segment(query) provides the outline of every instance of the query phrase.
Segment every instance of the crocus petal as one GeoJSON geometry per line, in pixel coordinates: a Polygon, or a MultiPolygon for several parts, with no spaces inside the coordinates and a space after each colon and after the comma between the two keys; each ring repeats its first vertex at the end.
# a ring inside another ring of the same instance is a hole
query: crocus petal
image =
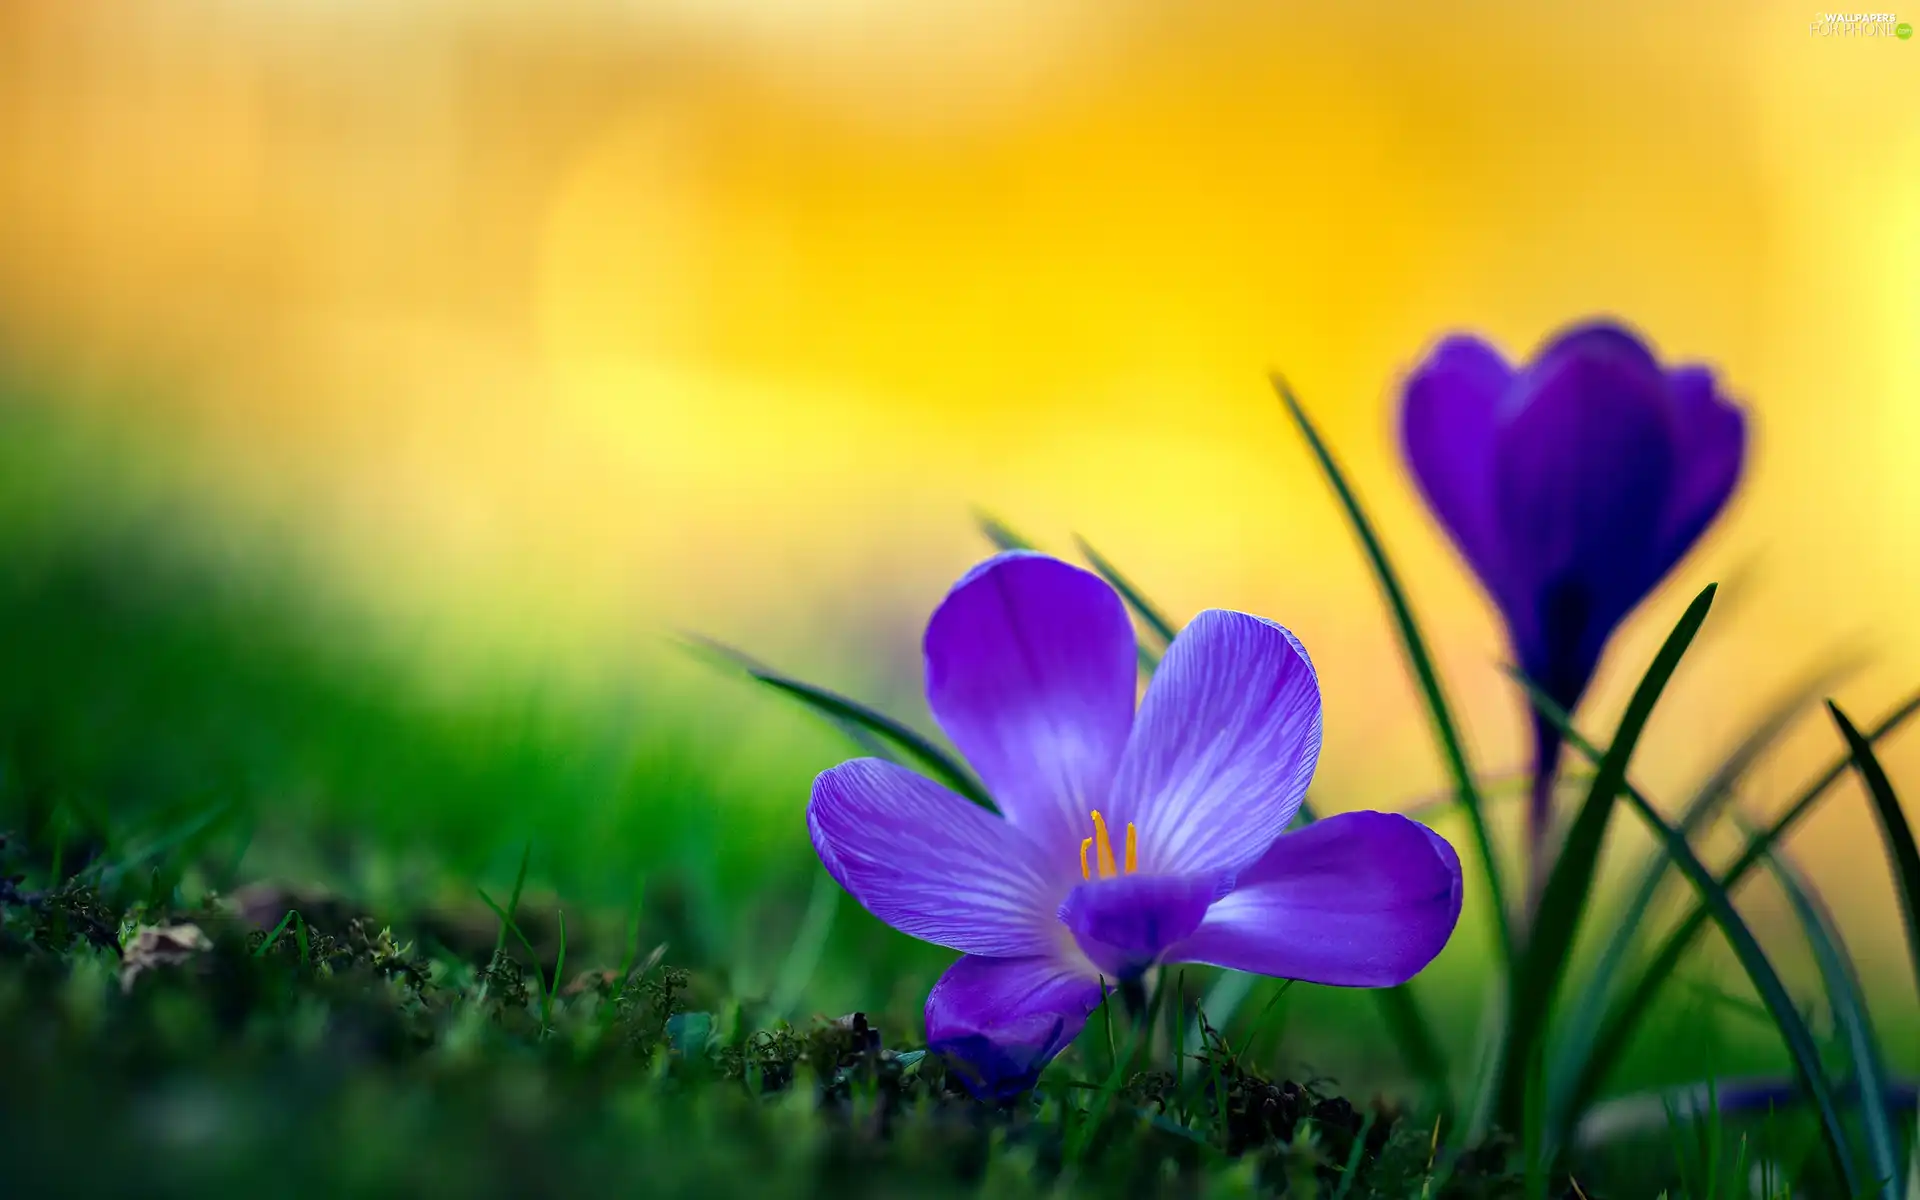
{"type": "Polygon", "coordinates": [[[1083,952],[1107,979],[1116,981],[1135,978],[1158,961],[1166,950],[1198,930],[1211,904],[1226,894],[1232,886],[1232,876],[1135,875],[1085,882],[1070,893],[1058,913],[1083,952]]]}
{"type": "Polygon", "coordinates": [[[943,787],[891,762],[860,758],[828,770],[816,779],[806,818],[817,852],[830,875],[876,917],[910,936],[968,953],[1013,956],[1042,953],[1058,944],[1057,906],[1061,893],[1057,872],[1037,845],[1005,821],[943,787]]]}
{"type": "Polygon", "coordinates": [[[1564,705],[1571,708],[1590,678],[1606,637],[1655,581],[1648,571],[1674,474],[1674,425],[1667,394],[1667,379],[1644,345],[1627,332],[1605,324],[1571,330],[1552,344],[1528,371],[1504,403],[1515,406],[1495,442],[1494,499],[1511,595],[1528,597],[1526,604],[1504,603],[1524,667],[1564,705]]]}
{"type": "Polygon", "coordinates": [[[951,591],[931,618],[924,639],[927,697],[936,720],[976,770],[1008,821],[1055,854],[1062,872],[1072,872],[1090,811],[1103,805],[1132,724],[1138,672],[1134,629],[1122,601],[1106,582],[1089,572],[1049,556],[1015,551],[993,557],[970,571],[951,591]]]}
{"type": "Polygon", "coordinates": [[[1492,589],[1499,581],[1499,544],[1491,510],[1490,467],[1500,401],[1515,379],[1512,369],[1495,349],[1477,338],[1458,336],[1443,340],[1405,383],[1401,433],[1404,454],[1422,493],[1475,573],[1492,589]]]}
{"type": "Polygon", "coordinates": [[[1237,870],[1259,857],[1298,811],[1316,764],[1321,742],[1321,703],[1314,667],[1295,635],[1274,622],[1241,613],[1210,609],[1197,616],[1175,639],[1153,676],[1116,778],[1108,821],[1117,842],[1129,821],[1137,826],[1140,871],[1147,874],[1208,875],[1237,870]]]}
{"type": "Polygon", "coordinates": [[[1103,996],[1098,982],[1050,957],[1000,958],[967,955],[949,969],[928,995],[925,1017],[929,1051],[946,1057],[967,1089],[980,1099],[1003,1100],[1032,1088],[1043,1068],[1076,1037],[1103,996]]]}
{"type": "Polygon", "coordinates": [[[1723,509],[1740,477],[1748,439],[1745,415],[1718,392],[1712,372],[1703,366],[1676,367],[1667,374],[1677,428],[1676,447],[1677,474],[1662,521],[1656,557],[1662,572],[1679,560],[1723,509]]]}
{"type": "Polygon", "coordinates": [[[1358,812],[1329,817],[1279,838],[1259,862],[1242,875],[1233,892],[1214,904],[1197,932],[1168,956],[1170,961],[1194,961],[1258,974],[1337,986],[1395,986],[1415,976],[1446,946],[1461,909],[1462,879],[1458,855],[1444,839],[1416,822],[1397,814],[1358,812]]]}

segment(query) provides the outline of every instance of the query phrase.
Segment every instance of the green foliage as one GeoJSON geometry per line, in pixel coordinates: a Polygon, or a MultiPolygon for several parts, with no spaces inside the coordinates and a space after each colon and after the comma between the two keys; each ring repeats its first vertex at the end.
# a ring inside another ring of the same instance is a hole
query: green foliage
{"type": "MultiPolygon", "coordinates": [[[[1566,1129],[1570,1092],[1594,1052],[1595,1041],[1619,981],[1626,976],[1655,911],[1657,901],[1670,877],[1671,860],[1662,844],[1650,849],[1626,901],[1610,917],[1612,929],[1597,960],[1558,1012],[1557,1046],[1553,1049],[1548,1102],[1549,1120],[1555,1129],[1566,1129]]],[[[1850,671],[1854,664],[1843,659],[1836,667],[1816,669],[1790,687],[1768,707],[1728,755],[1693,792],[1677,823],[1677,831],[1689,841],[1711,828],[1755,763],[1834,680],[1850,671]]],[[[1563,768],[1563,781],[1572,773],[1563,768]]]]}
{"type": "Polygon", "coordinates": [[[1889,1075],[1881,1042],[1874,1029],[1858,971],[1836,921],[1811,880],[1783,849],[1768,853],[1766,865],[1787,898],[1816,959],[1832,1016],[1852,1076],[1858,1083],[1860,1118],[1867,1148],[1869,1175],[1884,1200],[1900,1200],[1898,1189],[1900,1173],[1898,1139],[1888,1107],[1889,1075]]]}
{"type": "MultiPolygon", "coordinates": [[[[1701,934],[1715,918],[1713,907],[1704,896],[1669,932],[1639,970],[1626,995],[1611,1010],[1576,1077],[1563,1082],[1569,1099],[1565,1111],[1574,1111],[1594,1101],[1604,1075],[1617,1064],[1665,987],[1701,934]]],[[[1796,799],[1767,827],[1749,835],[1742,853],[1714,879],[1716,892],[1729,896],[1791,829],[1813,811],[1848,770],[1850,757],[1844,754],[1797,794],[1796,799]]],[[[1920,694],[1891,709],[1864,737],[1870,744],[1894,733],[1920,712],[1920,694]]]]}
{"type": "Polygon", "coordinates": [[[1586,797],[1575,814],[1564,843],[1549,872],[1513,979],[1509,1022],[1496,1096],[1497,1118],[1514,1124],[1521,1113],[1527,1080],[1549,1013],[1553,1010],[1592,887],[1613,804],[1623,788],[1631,756],[1661,694],[1706,617],[1716,589],[1710,584],[1691,604],[1656,655],[1629,702],[1609,749],[1600,758],[1586,797]]]}
{"type": "Polygon", "coordinates": [[[1870,742],[1832,701],[1826,705],[1848,748],[1850,757],[1867,790],[1899,894],[1901,922],[1906,933],[1915,984],[1920,988],[1920,846],[1870,742]]]}
{"type": "MultiPolygon", "coordinates": [[[[1783,829],[1815,804],[1834,774],[1805,794],[1772,831],[1756,837],[1739,863],[1718,881],[1694,853],[1687,837],[1707,825],[1738,777],[1782,729],[1799,698],[1762,725],[1708,784],[1676,829],[1627,780],[1628,762],[1661,691],[1706,615],[1715,587],[1700,594],[1669,638],[1630,701],[1612,745],[1602,752],[1580,738],[1566,714],[1524,680],[1533,702],[1597,768],[1555,861],[1530,864],[1546,878],[1523,945],[1513,936],[1502,899],[1500,868],[1482,809],[1483,798],[1410,605],[1371,521],[1324,441],[1283,379],[1275,375],[1274,386],[1354,530],[1386,600],[1455,786],[1455,804],[1468,818],[1494,899],[1507,996],[1495,1041],[1491,1087],[1475,1110],[1478,1124],[1487,1099],[1498,1119],[1527,1129],[1528,1195],[1543,1195],[1546,1155],[1561,1150],[1556,1141],[1610,1067],[1693,938],[1710,917],[1726,936],[1790,1051],[1799,1084],[1815,1104],[1836,1183],[1857,1194],[1854,1166],[1831,1084],[1809,1031],[1752,931],[1733,906],[1730,889],[1783,829]],[[1628,911],[1637,919],[1650,904],[1666,862],[1674,864],[1700,894],[1700,905],[1667,942],[1611,1021],[1594,1037],[1595,1018],[1636,929],[1622,930],[1613,941],[1586,1001],[1574,1003],[1574,1037],[1549,1074],[1545,1037],[1561,1004],[1560,990],[1596,874],[1613,802],[1621,793],[1656,834],[1661,856],[1645,873],[1641,892],[1628,911]]],[[[1876,806],[1903,898],[1916,971],[1920,973],[1920,867],[1911,834],[1870,746],[1909,714],[1904,711],[1863,737],[1835,707],[1832,711],[1876,806]]],[[[1875,1176],[1888,1188],[1885,1138],[1873,1145],[1875,1176]]],[[[1721,1195],[1717,1140],[1704,1194],[1721,1195]]],[[[1722,1123],[1717,1105],[1707,1124],[1716,1140],[1722,1123]]]]}
{"type": "MultiPolygon", "coordinates": [[[[1637,789],[1624,784],[1624,776],[1615,782],[1636,813],[1652,829],[1678,870],[1694,887],[1761,998],[1790,1055],[1799,1084],[1816,1106],[1827,1151],[1837,1174],[1851,1196],[1859,1191],[1856,1174],[1836,1095],[1806,1021],[1795,1006],[1778,973],[1727,892],[1700,861],[1680,831],[1664,819],[1637,789]]],[[[1535,687],[1529,692],[1533,703],[1560,730],[1571,748],[1601,764],[1603,774],[1614,753],[1600,751],[1571,725],[1568,715],[1535,687]]]]}
{"type": "MultiPolygon", "coordinates": [[[[597,1171],[750,1195],[885,1194],[880,1183],[932,1194],[977,1185],[992,1162],[1018,1149],[1031,1156],[1026,1190],[1116,1188],[1143,1195],[1178,1195],[1239,1159],[1251,1163],[1259,1182],[1294,1196],[1518,1196],[1494,1157],[1458,1159],[1440,1179],[1432,1144],[1393,1107],[1358,1108],[1317,1085],[1272,1081],[1215,1034],[1182,1072],[1129,1068],[1133,1054],[1118,1057],[1100,1088],[998,1107],[971,1101],[924,1051],[890,1047],[868,1014],[748,1030],[686,1003],[701,986],[687,970],[653,962],[632,973],[585,971],[566,988],[539,988],[539,966],[504,948],[480,965],[423,954],[414,942],[357,917],[335,931],[294,916],[253,928],[235,902],[213,894],[158,911],[88,887],[64,886],[37,893],[14,888],[0,910],[0,1060],[11,1095],[35,1098],[30,1112],[0,1128],[0,1148],[33,1179],[83,1191],[113,1185],[115,1162],[168,1160],[159,1195],[235,1191],[290,1162],[285,1130],[308,1130],[291,1154],[313,1194],[350,1190],[371,1174],[426,1183],[430,1164],[457,1150],[475,1157],[462,1189],[477,1195],[515,1195],[513,1155],[534,1155],[541,1173],[586,1183],[597,1171]],[[123,987],[105,965],[133,953],[105,932],[135,924],[140,931],[197,931],[123,987]],[[170,1155],[180,1105],[200,1114],[195,1156],[170,1155]],[[398,1124],[390,1131],[362,1127],[367,1105],[398,1124]],[[109,1149],[78,1160],[45,1147],[109,1149]]],[[[1160,1028],[1150,1009],[1135,1040],[1160,1028]]]]}
{"type": "MultiPolygon", "coordinates": [[[[1589,788],[1619,791],[1701,902],[1654,950],[1569,1080],[1558,1054],[1536,1055],[1512,1133],[1454,1118],[1468,1038],[1504,977],[1503,946],[1448,978],[1346,1000],[1333,989],[1282,989],[1192,967],[1162,988],[1140,1024],[1098,1018],[1027,1098],[999,1108],[974,1103],[918,1044],[920,1002],[946,957],[884,930],[822,877],[797,818],[811,774],[846,748],[825,736],[796,753],[766,749],[735,696],[719,707],[641,679],[634,693],[575,695],[507,676],[431,686],[368,624],[341,616],[301,572],[193,543],[194,522],[147,493],[78,502],[74,481],[106,475],[89,445],[0,402],[0,830],[0,988],[0,1153],[11,1194],[557,1194],[587,1189],[666,1196],[1273,1195],[1361,1198],[1735,1196],[1748,1167],[1767,1176],[1766,1196],[1842,1194],[1821,1142],[1834,1114],[1854,1116],[1853,1079],[1816,1077],[1818,1104],[1762,1115],[1727,1098],[1673,1113],[1677,1136],[1651,1150],[1622,1136],[1562,1136],[1614,1102],[1599,1085],[1666,1087],[1712,1069],[1696,1035],[1661,1024],[1688,948],[1709,925],[1730,939],[1763,1000],[1729,994],[1718,1012],[1736,1059],[1772,1073],[1798,1064],[1778,1043],[1819,1040],[1731,904],[1735,884],[1861,755],[1855,747],[1715,877],[1688,842],[1711,817],[1668,823],[1619,771],[1596,771],[1589,788]]],[[[1372,562],[1436,731],[1458,811],[1484,834],[1477,778],[1398,579],[1330,453],[1289,395],[1285,398],[1372,562]]],[[[727,661],[829,718],[860,751],[915,757],[885,717],[726,652],[727,661]]],[[[1861,1054],[1912,1008],[1865,1021],[1865,985],[1827,956],[1829,996],[1846,981],[1828,1059],[1861,1054]]],[[[1882,1182],[1888,1153],[1919,1164],[1901,1059],[1886,1053],[1887,1115],[1862,1183],[1882,1182]]],[[[1130,578],[1081,543],[1082,553],[1123,591],[1152,657],[1176,627],[1130,578]]],[[[1917,710],[1910,705],[1857,736],[1869,748],[1917,710]]],[[[1549,1035],[1562,1027],[1565,988],[1542,1017],[1549,1035]]],[[[1000,545],[1030,544],[994,523],[1000,545]]]]}

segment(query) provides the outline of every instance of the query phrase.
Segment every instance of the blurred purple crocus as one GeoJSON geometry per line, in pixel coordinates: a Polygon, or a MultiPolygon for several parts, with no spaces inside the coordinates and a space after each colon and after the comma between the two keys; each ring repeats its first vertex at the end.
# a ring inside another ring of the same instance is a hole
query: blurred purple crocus
{"type": "MultiPolygon", "coordinates": [[[[1403,448],[1422,493],[1504,616],[1519,664],[1563,709],[1573,711],[1594,674],[1609,636],[1698,539],[1727,502],[1742,470],[1747,434],[1743,413],[1726,399],[1709,367],[1695,365],[1663,367],[1643,340],[1614,323],[1592,322],[1571,327],[1546,344],[1530,364],[1516,368],[1484,341],[1461,335],[1442,340],[1405,383],[1402,423],[1403,448]]],[[[1530,843],[1537,848],[1547,829],[1560,735],[1536,713],[1534,787],[1529,821],[1530,843]]]]}
{"type": "Polygon", "coordinates": [[[1321,746],[1321,707],[1316,674],[1299,640],[1277,623],[1216,609],[1199,614],[1169,647],[1136,714],[1137,664],[1133,626],[1120,598],[1100,577],[1049,556],[1013,551],[980,563],[954,587],[932,616],[923,641],[928,699],[935,718],[976,771],[1003,814],[998,816],[908,769],[877,759],[857,759],[824,772],[814,783],[807,824],[827,871],[872,914],[906,934],[964,953],[932,990],[925,1009],[929,1048],[950,1058],[974,1094],[1001,1100],[1032,1087],[1043,1067],[1078,1034],[1108,985],[1128,983],[1161,962],[1194,962],[1332,985],[1395,986],[1421,971],[1448,941],[1461,909],[1461,871],[1455,851],[1439,836],[1403,816],[1366,811],[1331,817],[1284,836],[1305,795],[1321,746]]]}

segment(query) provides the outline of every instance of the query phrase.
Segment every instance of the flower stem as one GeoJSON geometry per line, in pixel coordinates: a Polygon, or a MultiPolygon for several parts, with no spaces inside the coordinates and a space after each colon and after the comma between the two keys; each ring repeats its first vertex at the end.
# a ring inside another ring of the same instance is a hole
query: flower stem
{"type": "Polygon", "coordinates": [[[1536,711],[1533,716],[1535,754],[1527,817],[1526,839],[1528,859],[1528,884],[1523,922],[1530,925],[1550,871],[1548,840],[1552,824],[1554,794],[1562,740],[1559,730],[1536,711]]]}

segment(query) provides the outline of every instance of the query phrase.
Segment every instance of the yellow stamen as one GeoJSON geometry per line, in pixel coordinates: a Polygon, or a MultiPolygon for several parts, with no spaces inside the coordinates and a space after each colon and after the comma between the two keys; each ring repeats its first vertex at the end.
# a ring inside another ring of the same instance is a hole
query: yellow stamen
{"type": "Polygon", "coordinates": [[[1095,830],[1095,838],[1100,878],[1111,878],[1119,873],[1115,860],[1111,840],[1102,814],[1096,810],[1090,814],[1095,830]]]}
{"type": "Polygon", "coordinates": [[[1115,851],[1104,814],[1096,810],[1090,813],[1094,829],[1094,836],[1082,839],[1080,846],[1080,863],[1083,880],[1114,878],[1122,873],[1133,874],[1138,872],[1138,833],[1134,822],[1127,823],[1124,850],[1124,868],[1116,862],[1115,851]]]}

